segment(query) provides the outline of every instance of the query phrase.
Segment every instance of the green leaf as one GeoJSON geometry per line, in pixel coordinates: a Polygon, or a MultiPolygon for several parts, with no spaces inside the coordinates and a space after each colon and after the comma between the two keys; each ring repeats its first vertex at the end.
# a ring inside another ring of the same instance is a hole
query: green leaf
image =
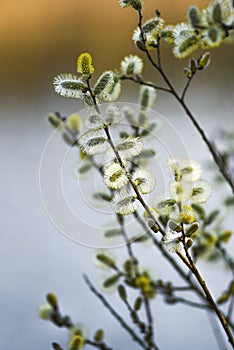
{"type": "Polygon", "coordinates": [[[49,113],[47,119],[48,117],[48,121],[52,126],[52,127],[56,128],[61,127],[61,129],[63,125],[63,121],[61,115],[57,112],[53,113],[49,113]]]}
{"type": "Polygon", "coordinates": [[[69,145],[69,146],[73,146],[75,142],[75,140],[70,136],[66,133],[64,133],[63,132],[62,137],[65,143],[69,145]]]}
{"type": "Polygon", "coordinates": [[[117,283],[120,278],[120,276],[121,275],[117,274],[115,275],[114,275],[106,279],[103,283],[103,287],[108,288],[112,286],[117,283]]]}
{"type": "Polygon", "coordinates": [[[229,295],[234,295],[234,281],[231,281],[229,285],[228,290],[229,295]]]}
{"type": "Polygon", "coordinates": [[[191,224],[187,229],[185,233],[186,236],[189,237],[193,235],[194,233],[198,231],[199,227],[199,223],[195,222],[196,223],[191,224]]]}
{"type": "Polygon", "coordinates": [[[120,134],[120,138],[128,138],[129,136],[129,134],[128,133],[124,131],[120,131],[119,136],[120,134]]]}
{"type": "Polygon", "coordinates": [[[189,67],[191,71],[192,75],[194,75],[195,74],[197,69],[197,65],[195,59],[192,58],[190,61],[190,67],[189,67]]]}
{"type": "Polygon", "coordinates": [[[88,172],[92,169],[92,164],[90,163],[85,163],[87,164],[83,164],[78,170],[78,171],[80,174],[84,174],[88,172]]]}
{"type": "Polygon", "coordinates": [[[139,311],[142,305],[142,299],[143,298],[139,297],[135,300],[134,306],[134,310],[136,311],[139,311]]]}
{"type": "Polygon", "coordinates": [[[186,67],[186,68],[183,69],[183,71],[186,77],[189,79],[192,77],[192,73],[190,69],[186,67]]]}
{"type": "Polygon", "coordinates": [[[197,61],[198,69],[201,70],[202,70],[208,67],[210,63],[211,59],[211,56],[209,52],[205,52],[205,53],[201,55],[197,61]]]}
{"type": "Polygon", "coordinates": [[[123,285],[119,285],[118,287],[118,291],[120,298],[124,301],[128,300],[127,299],[127,294],[126,289],[123,285]]]}
{"type": "Polygon", "coordinates": [[[192,204],[191,205],[194,210],[198,215],[201,220],[203,220],[205,217],[206,216],[205,211],[202,206],[201,206],[197,204],[194,203],[192,204]]]}
{"type": "Polygon", "coordinates": [[[104,233],[104,236],[107,238],[112,238],[117,236],[121,236],[122,234],[122,230],[120,229],[111,229],[109,230],[104,233]]]}
{"type": "Polygon", "coordinates": [[[54,342],[52,344],[53,349],[56,350],[64,350],[58,343],[54,342]]]}
{"type": "Polygon", "coordinates": [[[147,235],[145,233],[144,235],[138,236],[133,236],[130,240],[131,242],[138,243],[142,243],[147,241],[148,239],[147,235]]]}
{"type": "Polygon", "coordinates": [[[208,225],[212,224],[219,214],[219,210],[215,210],[211,212],[208,216],[205,221],[205,224],[208,225]]]}
{"type": "Polygon", "coordinates": [[[157,126],[157,124],[155,123],[151,123],[148,128],[145,128],[140,134],[141,137],[144,137],[150,134],[157,126]]]}
{"type": "Polygon", "coordinates": [[[137,48],[142,51],[147,51],[147,49],[143,41],[137,40],[136,43],[137,48]]]}
{"type": "Polygon", "coordinates": [[[224,294],[223,292],[217,300],[217,304],[223,304],[228,301],[229,297],[228,293],[226,292],[224,292],[224,294]]]}
{"type": "Polygon", "coordinates": [[[104,337],[104,331],[102,329],[98,329],[95,334],[94,336],[94,340],[97,342],[102,342],[104,337]]]}
{"type": "Polygon", "coordinates": [[[222,23],[222,11],[221,6],[219,2],[217,2],[213,9],[213,11],[212,16],[215,23],[220,24],[222,23]]]}
{"type": "Polygon", "coordinates": [[[156,152],[154,150],[150,149],[149,150],[145,149],[136,157],[139,158],[146,159],[154,157],[156,154],[156,152]]]}
{"type": "Polygon", "coordinates": [[[112,200],[112,196],[111,196],[108,194],[103,192],[100,192],[96,193],[92,196],[96,199],[99,200],[103,200],[109,202],[112,200]]]}
{"type": "Polygon", "coordinates": [[[116,265],[114,260],[107,256],[103,254],[97,254],[96,258],[101,262],[111,268],[116,268],[116,265]]]}
{"type": "Polygon", "coordinates": [[[231,197],[227,197],[224,202],[225,206],[229,207],[230,206],[234,206],[234,196],[229,196],[231,197]]]}
{"type": "Polygon", "coordinates": [[[53,293],[48,293],[46,297],[46,299],[49,305],[55,309],[59,308],[58,307],[58,303],[57,296],[53,293]]]}
{"type": "Polygon", "coordinates": [[[156,233],[159,231],[159,227],[158,226],[153,219],[150,218],[147,223],[150,229],[156,233]]]}
{"type": "Polygon", "coordinates": [[[200,23],[201,22],[200,13],[199,9],[195,6],[192,6],[189,8],[188,15],[191,25],[194,27],[197,27],[200,23]]]}

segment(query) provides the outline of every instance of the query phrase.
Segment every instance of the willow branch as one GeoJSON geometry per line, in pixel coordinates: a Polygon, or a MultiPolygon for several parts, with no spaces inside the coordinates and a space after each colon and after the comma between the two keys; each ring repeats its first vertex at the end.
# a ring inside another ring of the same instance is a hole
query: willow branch
{"type": "MultiPolygon", "coordinates": [[[[223,163],[215,148],[200,125],[183,99],[179,95],[169,79],[162,68],[162,67],[157,64],[153,59],[149,51],[145,47],[145,53],[148,59],[152,66],[156,69],[163,79],[168,87],[171,93],[175,98],[184,110],[185,112],[207,146],[212,156],[214,161],[218,167],[221,173],[232,190],[234,195],[234,184],[230,174],[223,163]]],[[[141,38],[144,44],[146,44],[146,42],[142,28],[142,14],[140,9],[138,12],[139,21],[138,24],[141,34],[141,38]]]]}
{"type": "MultiPolygon", "coordinates": [[[[183,262],[194,275],[200,285],[206,296],[207,300],[215,312],[224,330],[227,335],[228,339],[234,349],[234,339],[227,321],[226,319],[216,304],[205,282],[192,259],[186,247],[184,234],[183,236],[184,240],[183,242],[186,256],[179,252],[177,254],[183,262]]],[[[165,237],[165,232],[161,225],[156,219],[150,210],[139,191],[137,186],[130,176],[128,176],[129,182],[136,195],[138,200],[141,204],[149,216],[158,227],[158,231],[165,237]]],[[[117,160],[120,165],[125,171],[127,175],[127,172],[125,166],[121,158],[119,153],[116,149],[111,137],[109,130],[106,125],[104,129],[109,143],[115,155],[117,160]]],[[[167,78],[164,73],[151,58],[150,54],[146,51],[154,64],[162,73],[168,83],[170,88],[174,93],[180,99],[170,82],[167,78]]],[[[91,88],[89,86],[89,92],[90,92],[98,112],[98,107],[96,103],[95,96],[93,96],[91,88]]],[[[185,102],[181,101],[182,105],[185,102]]]]}
{"type": "Polygon", "coordinates": [[[131,81],[140,85],[151,87],[155,89],[163,91],[169,93],[171,93],[171,90],[168,89],[161,86],[156,85],[152,83],[146,82],[143,80],[141,76],[139,76],[136,78],[128,76],[121,76],[120,80],[127,80],[131,81]]]}
{"type": "Polygon", "coordinates": [[[104,296],[100,293],[98,291],[94,286],[89,279],[87,275],[83,275],[85,282],[88,286],[91,291],[102,303],[105,307],[111,314],[127,332],[132,338],[132,339],[140,345],[143,349],[147,350],[147,347],[142,340],[138,336],[135,332],[124,320],[115,310],[110,304],[104,296]]]}

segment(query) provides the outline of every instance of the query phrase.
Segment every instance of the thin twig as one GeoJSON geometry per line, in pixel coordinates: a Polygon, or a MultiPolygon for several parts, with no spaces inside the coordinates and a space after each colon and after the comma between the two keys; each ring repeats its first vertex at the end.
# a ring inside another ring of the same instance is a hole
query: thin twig
{"type": "Polygon", "coordinates": [[[184,101],[186,94],[188,90],[195,75],[196,74],[191,74],[193,75],[189,78],[188,79],[186,84],[182,92],[181,96],[181,100],[184,101]]]}
{"type": "MultiPolygon", "coordinates": [[[[193,307],[207,311],[212,311],[210,312],[214,311],[210,308],[212,307],[207,307],[207,305],[205,304],[203,304],[191,301],[184,298],[180,297],[173,296],[171,302],[173,303],[171,304],[180,303],[187,305],[191,307],[193,307]]],[[[168,299],[169,304],[170,303],[170,299],[168,299]]]]}
{"type": "Polygon", "coordinates": [[[108,310],[112,315],[120,324],[127,332],[127,333],[131,335],[132,339],[140,345],[143,349],[147,350],[147,347],[142,340],[138,336],[135,332],[124,320],[115,310],[109,303],[105,297],[100,293],[98,291],[94,286],[89,279],[87,275],[83,275],[85,282],[88,286],[91,291],[102,303],[108,310]]]}
{"type": "Polygon", "coordinates": [[[153,317],[151,311],[149,300],[147,296],[143,294],[142,293],[143,300],[145,307],[147,322],[148,322],[147,333],[145,337],[145,339],[147,342],[150,348],[148,349],[153,349],[157,350],[159,349],[153,341],[154,334],[153,323],[153,317]]]}
{"type": "Polygon", "coordinates": [[[146,82],[139,76],[136,78],[128,76],[121,76],[121,80],[127,80],[132,81],[140,85],[142,85],[154,88],[155,89],[163,91],[169,93],[171,93],[171,90],[168,89],[154,84],[152,83],[146,82]]]}
{"type": "Polygon", "coordinates": [[[230,269],[232,273],[234,279],[234,262],[233,258],[229,255],[225,248],[219,243],[218,244],[217,242],[216,247],[226,263],[230,269]]]}
{"type": "Polygon", "coordinates": [[[85,343],[90,345],[101,350],[113,350],[113,349],[109,347],[103,342],[99,342],[93,341],[89,339],[87,339],[86,338],[85,343]]]}
{"type": "Polygon", "coordinates": [[[227,320],[223,314],[218,307],[211,294],[207,286],[205,281],[201,275],[194,262],[186,246],[185,237],[183,230],[182,229],[183,240],[183,244],[187,259],[189,260],[191,266],[191,270],[204,292],[209,303],[215,312],[224,330],[233,349],[234,349],[234,339],[227,320]]]}
{"type": "Polygon", "coordinates": [[[157,37],[157,50],[158,66],[161,70],[162,68],[161,53],[160,41],[161,39],[159,35],[157,37]]]}

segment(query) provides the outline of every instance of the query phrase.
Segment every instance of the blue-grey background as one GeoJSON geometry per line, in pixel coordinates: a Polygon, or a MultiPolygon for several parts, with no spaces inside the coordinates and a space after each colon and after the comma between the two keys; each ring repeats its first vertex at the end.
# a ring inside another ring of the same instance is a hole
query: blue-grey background
{"type": "MultiPolygon", "coordinates": [[[[120,10],[116,0],[84,1],[25,1],[2,0],[0,4],[1,72],[1,126],[0,130],[1,154],[1,186],[0,303],[0,348],[5,350],[16,349],[33,350],[50,349],[51,341],[60,341],[64,345],[67,339],[66,331],[59,330],[38,318],[37,309],[48,291],[54,291],[59,297],[62,310],[71,315],[73,319],[86,325],[91,336],[95,328],[104,327],[110,344],[116,349],[123,348],[134,349],[138,348],[91,294],[83,282],[82,273],[86,272],[98,286],[104,273],[95,267],[92,261],[93,249],[77,244],[66,238],[53,226],[44,209],[39,191],[39,166],[43,149],[52,132],[46,121],[48,111],[58,110],[67,116],[83,107],[76,101],[63,99],[53,93],[52,79],[59,72],[75,72],[76,57],[82,52],[87,51],[93,54],[97,75],[104,69],[117,67],[124,54],[136,52],[130,40],[132,30],[136,25],[135,13],[128,10],[120,10]]],[[[233,46],[224,46],[212,52],[212,64],[206,72],[199,74],[190,91],[189,100],[201,123],[212,139],[220,126],[228,130],[233,127],[233,46]]],[[[157,339],[162,349],[218,349],[206,314],[183,306],[166,306],[159,295],[154,304],[157,339]]],[[[159,94],[156,109],[172,123],[182,136],[190,156],[205,165],[210,156],[205,146],[178,106],[167,96],[159,94]]],[[[172,270],[151,247],[136,248],[144,266],[149,266],[157,278],[172,279],[179,283],[172,270]]],[[[168,20],[174,22],[184,19],[189,1],[182,1],[174,3],[163,1],[156,2],[147,0],[148,10],[145,15],[152,16],[155,7],[159,8],[168,20]]],[[[226,285],[229,275],[223,265],[200,263],[201,269],[215,295],[226,285]]],[[[188,61],[179,62],[173,60],[169,51],[165,47],[164,54],[165,66],[178,86],[182,87],[184,82],[182,68],[188,61]]],[[[129,85],[122,90],[121,101],[137,102],[136,91],[129,85]]],[[[213,195],[208,206],[218,205],[228,187],[213,195]]],[[[125,247],[114,249],[113,253],[121,262],[125,256],[125,247]]],[[[124,308],[111,294],[110,299],[120,311],[124,308]]],[[[71,189],[76,186],[74,177],[66,175],[71,189]]],[[[74,159],[69,166],[72,174],[77,155],[73,153],[74,159]]],[[[154,80],[151,72],[146,66],[146,78],[154,80]]],[[[77,197],[77,207],[84,203],[77,197]]],[[[195,1],[203,6],[207,1],[195,1]]],[[[233,224],[231,217],[228,222],[230,228],[233,224]]],[[[81,234],[86,235],[85,229],[81,234]]]]}

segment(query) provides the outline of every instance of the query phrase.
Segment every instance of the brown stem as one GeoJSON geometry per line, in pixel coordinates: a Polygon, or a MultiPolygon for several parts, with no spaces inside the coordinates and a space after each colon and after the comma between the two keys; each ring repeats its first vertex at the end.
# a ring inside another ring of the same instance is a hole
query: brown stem
{"type": "Polygon", "coordinates": [[[198,270],[186,246],[184,233],[182,231],[183,235],[183,243],[186,256],[190,264],[190,269],[191,271],[195,276],[197,280],[204,292],[209,303],[215,312],[224,330],[233,349],[234,349],[234,339],[228,323],[225,317],[218,307],[213,298],[207,286],[205,281],[198,270]]]}

